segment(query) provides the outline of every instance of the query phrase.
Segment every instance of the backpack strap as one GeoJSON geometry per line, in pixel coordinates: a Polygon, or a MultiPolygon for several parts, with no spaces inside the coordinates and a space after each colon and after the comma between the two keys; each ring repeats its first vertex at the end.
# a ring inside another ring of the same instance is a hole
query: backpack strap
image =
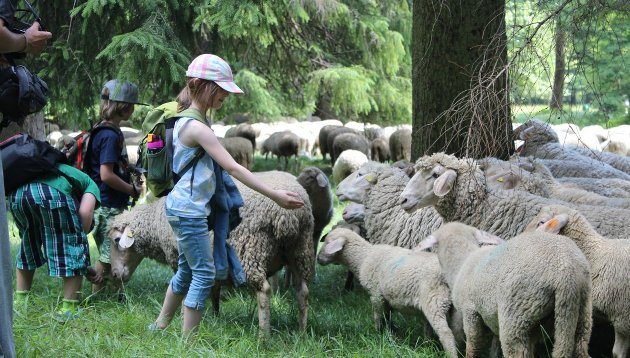
{"type": "MultiPolygon", "coordinates": [[[[165,132],[166,142],[165,144],[167,152],[168,163],[169,167],[173,167],[174,148],[173,143],[173,132],[176,120],[185,117],[193,119],[204,123],[204,117],[197,109],[188,108],[167,119],[165,123],[165,132]]],[[[175,185],[185,173],[192,168],[193,171],[191,175],[190,186],[192,196],[192,187],[196,165],[204,154],[204,149],[199,147],[193,158],[184,168],[177,173],[173,172],[173,181],[175,185]]]]}

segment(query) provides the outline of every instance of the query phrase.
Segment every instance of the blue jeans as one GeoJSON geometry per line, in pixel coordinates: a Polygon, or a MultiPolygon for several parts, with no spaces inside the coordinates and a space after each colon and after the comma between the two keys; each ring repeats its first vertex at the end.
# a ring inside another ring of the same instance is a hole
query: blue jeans
{"type": "Polygon", "coordinates": [[[206,218],[189,218],[172,216],[167,213],[167,218],[176,236],[178,248],[178,269],[170,283],[173,293],[180,295],[186,295],[184,305],[189,308],[197,310],[204,310],[205,302],[209,295],[215,279],[215,268],[206,218]]]}

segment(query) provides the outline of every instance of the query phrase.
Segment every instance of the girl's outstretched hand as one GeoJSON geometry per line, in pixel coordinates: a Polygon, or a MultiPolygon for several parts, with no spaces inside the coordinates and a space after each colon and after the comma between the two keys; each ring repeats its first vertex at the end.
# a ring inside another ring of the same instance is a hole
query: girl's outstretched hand
{"type": "Polygon", "coordinates": [[[276,190],[276,194],[273,200],[280,206],[286,209],[295,209],[303,207],[304,203],[299,194],[290,191],[282,190],[276,190]]]}

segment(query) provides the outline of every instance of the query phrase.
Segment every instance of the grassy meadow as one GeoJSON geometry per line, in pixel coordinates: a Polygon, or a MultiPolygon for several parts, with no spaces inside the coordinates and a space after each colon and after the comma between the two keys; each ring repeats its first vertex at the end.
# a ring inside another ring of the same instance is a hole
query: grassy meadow
{"type": "MultiPolygon", "coordinates": [[[[47,277],[46,265],[37,271],[28,308],[14,313],[14,331],[18,357],[136,357],[259,356],[292,357],[327,356],[380,357],[440,357],[445,356],[435,341],[425,338],[420,318],[397,313],[393,316],[394,328],[392,332],[379,333],[374,329],[369,298],[360,287],[348,293],[343,288],[347,270],[339,266],[318,266],[316,279],[310,286],[308,331],[302,333],[297,330],[297,305],[293,289],[281,289],[273,294],[271,312],[272,335],[266,339],[259,339],[256,297],[248,288],[226,290],[219,317],[215,317],[208,308],[198,334],[185,340],[181,334],[181,315],[177,315],[170,327],[163,332],[148,332],[147,327],[157,316],[172,272],[168,268],[150,260],[144,260],[125,289],[127,299],[121,304],[112,293],[91,297],[88,282],[84,281],[83,296],[85,300],[80,318],[61,325],[51,317],[61,304],[61,280],[47,277]]],[[[256,157],[254,170],[259,171],[276,169],[276,160],[256,157]]],[[[320,167],[330,174],[330,166],[324,162],[299,159],[299,169],[313,164],[320,167]]],[[[14,227],[10,227],[13,258],[19,244],[14,227]]],[[[340,219],[343,204],[336,203],[334,222],[340,219]]],[[[99,256],[92,241],[91,254],[93,264],[99,256]]]]}

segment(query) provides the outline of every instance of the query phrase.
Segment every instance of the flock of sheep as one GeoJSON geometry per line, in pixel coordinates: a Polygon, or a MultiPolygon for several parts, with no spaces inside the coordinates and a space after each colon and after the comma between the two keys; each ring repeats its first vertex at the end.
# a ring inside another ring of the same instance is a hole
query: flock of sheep
{"type": "MultiPolygon", "coordinates": [[[[265,197],[238,183],[246,204],[241,210],[243,221],[228,239],[239,255],[250,287],[257,293],[260,330],[264,335],[270,331],[269,315],[271,290],[270,278],[285,266],[297,291],[300,329],[306,328],[308,312],[308,286],[314,278],[315,263],[347,265],[350,274],[345,287],[351,288],[354,276],[370,296],[376,329],[388,327],[393,309],[421,313],[430,329],[450,356],[501,355],[510,357],[539,356],[543,351],[544,331],[553,339],[552,357],[579,357],[593,355],[628,357],[630,353],[630,158],[623,151],[630,139],[630,130],[621,126],[614,133],[601,131],[593,136],[598,145],[570,145],[573,134],[588,144],[588,128],[565,130],[532,120],[514,129],[520,150],[509,162],[490,157],[478,160],[437,153],[409,163],[411,136],[409,127],[345,126],[333,121],[227,126],[213,125],[213,129],[234,157],[251,166],[255,148],[284,159],[287,168],[290,156],[313,155],[317,146],[323,156],[330,155],[337,198],[348,202],[341,221],[329,232],[317,254],[320,235],[333,216],[333,198],[328,177],[316,167],[305,168],[298,177],[279,171],[254,173],[271,186],[298,192],[307,205],[297,210],[283,210],[265,197]],[[600,150],[612,147],[618,154],[600,150]]],[[[115,280],[128,281],[143,258],[153,259],[177,269],[177,247],[163,211],[163,200],[138,205],[117,217],[111,229],[112,251],[112,275],[115,280]],[[129,229],[134,233],[132,239],[125,234],[129,229]]],[[[218,313],[220,284],[212,292],[213,307],[218,313]]]]}

